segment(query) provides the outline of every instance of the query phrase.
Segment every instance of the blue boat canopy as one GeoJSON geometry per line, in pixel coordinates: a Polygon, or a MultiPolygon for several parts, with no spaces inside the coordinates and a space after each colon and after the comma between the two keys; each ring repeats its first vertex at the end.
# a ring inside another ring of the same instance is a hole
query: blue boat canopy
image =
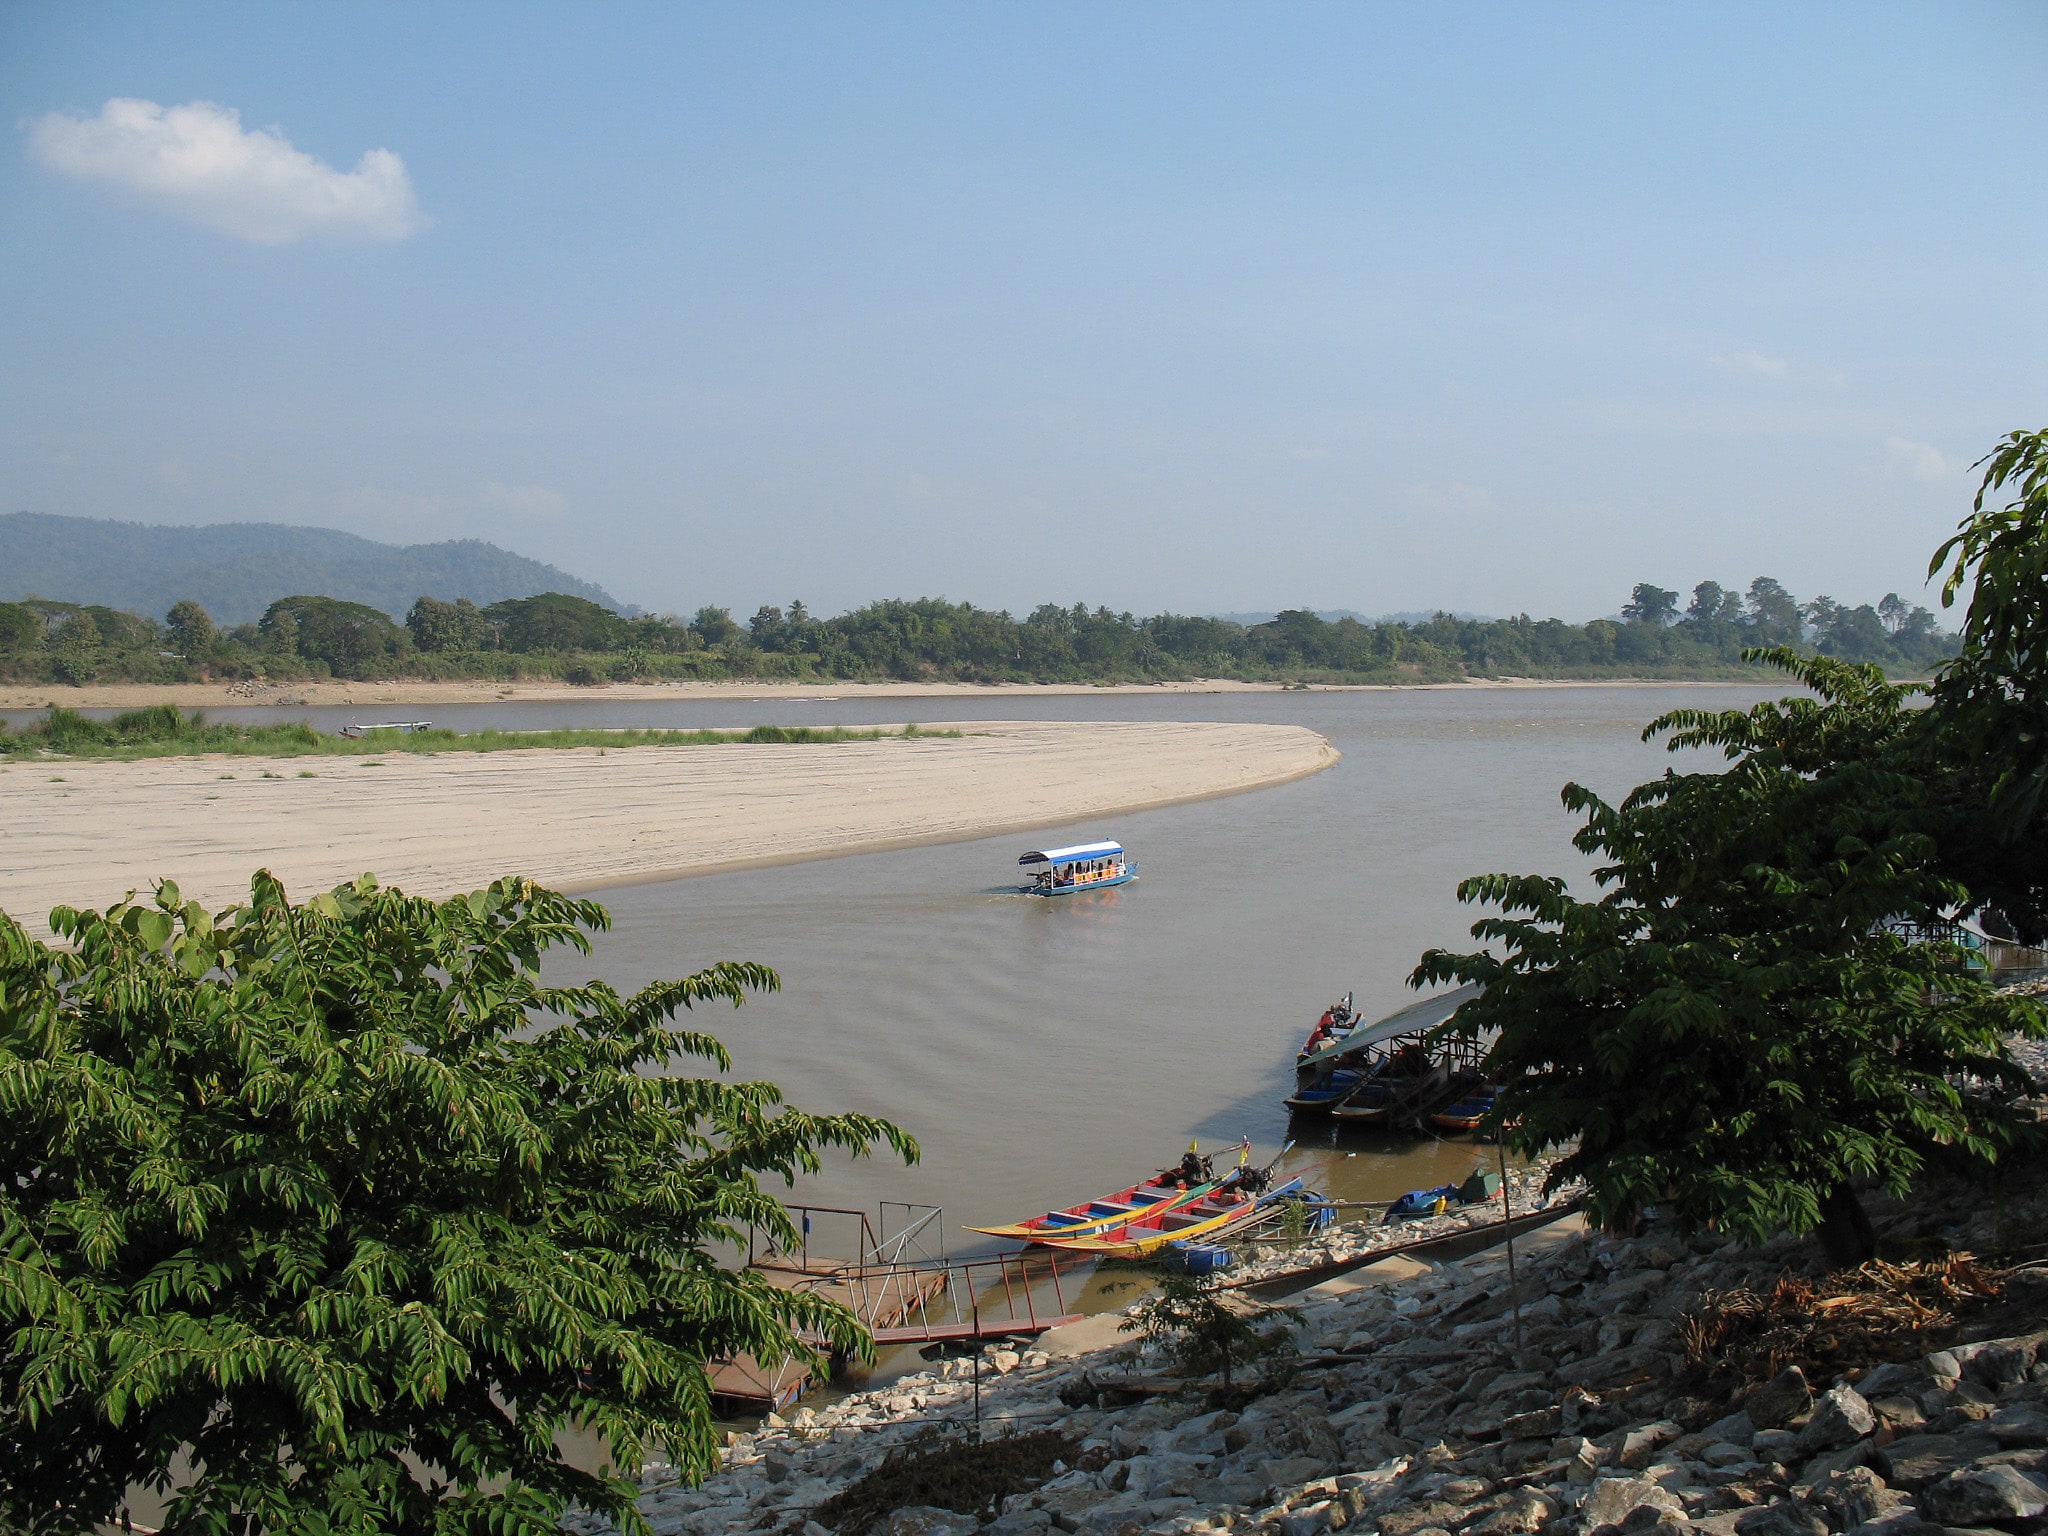
{"type": "Polygon", "coordinates": [[[1019,864],[1045,863],[1058,864],[1122,855],[1125,851],[1119,843],[1108,841],[1039,851],[1028,852],[1020,857],[1019,864]]]}
{"type": "Polygon", "coordinates": [[[1423,999],[1371,1025],[1358,1027],[1340,1039],[1299,1060],[1296,1064],[1299,1070],[1332,1061],[1400,1036],[1421,1033],[1447,1022],[1463,1004],[1479,996],[1483,989],[1478,983],[1469,983],[1452,990],[1423,999]]]}

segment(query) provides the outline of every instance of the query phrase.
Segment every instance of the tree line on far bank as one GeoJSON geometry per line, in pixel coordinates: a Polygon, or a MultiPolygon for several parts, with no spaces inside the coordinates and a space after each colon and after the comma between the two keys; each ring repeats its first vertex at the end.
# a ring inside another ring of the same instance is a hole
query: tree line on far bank
{"type": "Polygon", "coordinates": [[[1745,671],[1744,649],[1772,645],[1884,668],[1893,675],[1924,676],[1957,647],[1928,610],[1890,593],[1877,604],[1847,605],[1823,595],[1802,603],[1772,577],[1758,577],[1743,593],[1706,580],[1689,597],[1646,583],[1636,585],[1618,620],[1461,619],[1443,612],[1421,623],[1328,621],[1308,610],[1289,610],[1260,625],[1169,613],[1142,618],[1101,607],[1042,605],[1025,617],[936,598],[882,600],[827,619],[813,616],[802,602],[762,607],[743,625],[724,608],[705,606],[692,615],[623,616],[584,598],[553,592],[488,605],[420,596],[402,624],[368,605],[313,594],[281,598],[256,623],[223,630],[192,600],[175,603],[163,622],[113,609],[42,599],[0,604],[0,679],[17,683],[172,682],[232,679],[550,677],[592,685],[613,681],[746,677],[1037,682],[1165,681],[1201,677],[1314,682],[1425,682],[1477,677],[1728,676],[1745,671]]]}

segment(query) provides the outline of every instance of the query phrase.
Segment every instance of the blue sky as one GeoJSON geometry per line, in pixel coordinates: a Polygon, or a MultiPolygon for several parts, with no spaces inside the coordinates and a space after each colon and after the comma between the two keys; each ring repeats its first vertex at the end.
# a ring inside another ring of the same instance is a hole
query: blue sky
{"type": "Polygon", "coordinates": [[[1204,612],[1283,606],[1609,614],[1633,582],[1745,584],[1759,573],[1849,601],[1918,590],[1928,554],[1968,505],[1968,465],[2007,430],[2048,420],[2048,5],[1304,5],[424,6],[0,4],[0,508],[164,522],[293,520],[403,541],[479,536],[560,564],[652,609],[938,594],[1021,610],[1044,600],[1204,612]],[[149,158],[182,133],[202,135],[203,165],[149,158]]]}

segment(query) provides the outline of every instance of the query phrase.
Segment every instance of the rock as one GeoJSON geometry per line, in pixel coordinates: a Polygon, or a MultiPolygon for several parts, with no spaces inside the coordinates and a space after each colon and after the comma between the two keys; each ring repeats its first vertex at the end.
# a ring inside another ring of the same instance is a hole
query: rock
{"type": "Polygon", "coordinates": [[[1259,1472],[1271,1487],[1280,1488],[1302,1484],[1330,1474],[1334,1469],[1333,1463],[1320,1458],[1306,1457],[1289,1457],[1266,1462],[1259,1472]]]}
{"type": "Polygon", "coordinates": [[[1533,1536],[1547,1522],[1562,1511],[1558,1502],[1540,1491],[1523,1488],[1508,1496],[1509,1501],[1490,1515],[1465,1528],[1464,1536],[1533,1536]]]}
{"type": "Polygon", "coordinates": [[[1995,1388],[2002,1385],[2026,1379],[2046,1335],[2036,1333],[2027,1335],[1952,1346],[1946,1352],[1958,1361],[1963,1376],[1995,1388]]]}
{"type": "Polygon", "coordinates": [[[1728,1441],[1720,1441],[1703,1447],[1697,1458],[1711,1467],[1719,1468],[1747,1464],[1753,1459],[1751,1450],[1744,1446],[1728,1441]]]}
{"type": "Polygon", "coordinates": [[[1797,1501],[1783,1500],[1746,1511],[1735,1519],[1733,1528],[1738,1536],[1827,1536],[1828,1528],[1824,1516],[1811,1506],[1797,1501]]]}
{"type": "Polygon", "coordinates": [[[1852,1387],[1842,1385],[1831,1388],[1818,1399],[1809,1422],[1798,1432],[1797,1441],[1801,1450],[1811,1453],[1837,1449],[1852,1443],[1871,1433],[1876,1428],[1876,1417],[1866,1399],[1852,1387]]]}
{"type": "Polygon", "coordinates": [[[1922,1514],[1949,1526],[1966,1526],[2033,1518],[2048,1509],[2048,1486],[2009,1465],[1995,1465],[1981,1469],[1959,1471],[1919,1491],[1918,1502],[1922,1514]]]}
{"type": "Polygon", "coordinates": [[[1645,1479],[1608,1477],[1594,1481],[1579,1509],[1586,1528],[1604,1525],[1619,1525],[1635,1510],[1646,1505],[1683,1512],[1683,1505],[1677,1496],[1645,1479]]]}
{"type": "Polygon", "coordinates": [[[1667,1420],[1649,1424],[1624,1432],[1616,1458],[1622,1467],[1640,1470],[1652,1461],[1660,1447],[1679,1437],[1683,1432],[1683,1426],[1667,1420]]]}
{"type": "Polygon", "coordinates": [[[1753,1452],[1760,1459],[1783,1463],[1793,1459],[1797,1456],[1798,1438],[1795,1432],[1779,1429],[1767,1429],[1756,1432],[1751,1442],[1753,1452]]]}
{"type": "Polygon", "coordinates": [[[1464,1505],[1433,1499],[1398,1506],[1382,1515],[1379,1521],[1382,1536],[1414,1536],[1431,1527],[1447,1527],[1460,1523],[1467,1513],[1464,1505]]]}
{"type": "Polygon", "coordinates": [[[1891,1429],[1895,1433],[1910,1432],[1924,1427],[1927,1422],[1926,1415],[1918,1403],[1905,1395],[1884,1395],[1869,1400],[1881,1426],[1891,1429]]]}
{"type": "Polygon", "coordinates": [[[1955,1354],[1946,1350],[1931,1353],[1924,1357],[1923,1364],[1928,1373],[1939,1383],[1951,1386],[1962,1376],[1961,1362],[1955,1354]]]}
{"type": "Polygon", "coordinates": [[[1868,1371],[1854,1384],[1866,1398],[1874,1401],[1879,1396],[1907,1393],[1916,1394],[1930,1385],[1931,1375],[1924,1361],[1886,1363],[1868,1371]]]}
{"type": "Polygon", "coordinates": [[[1808,1461],[1799,1474],[1798,1482],[1809,1485],[1823,1481],[1835,1473],[1865,1466],[1873,1459],[1877,1447],[1872,1439],[1864,1439],[1830,1452],[1824,1452],[1808,1461]]]}
{"type": "Polygon", "coordinates": [[[1055,1527],[1070,1532],[1079,1530],[1081,1518],[1097,1506],[1118,1496],[1106,1489],[1083,1487],[1071,1487],[1044,1494],[1040,1500],[1055,1527]]]}
{"type": "Polygon", "coordinates": [[[1280,1516],[1276,1528],[1280,1536],[1318,1536],[1343,1524],[1345,1519],[1342,1508],[1333,1501],[1326,1500],[1291,1511],[1280,1516]]]}
{"type": "MultiPolygon", "coordinates": [[[[1045,1508],[1019,1508],[981,1527],[985,1536],[1037,1536],[1052,1529],[1052,1516],[1045,1508]]],[[[822,1531],[813,1532],[808,1526],[803,1536],[832,1536],[822,1531]]]]}
{"type": "Polygon", "coordinates": [[[1743,1409],[1759,1429],[1779,1428],[1811,1407],[1813,1400],[1811,1389],[1802,1371],[1794,1365],[1771,1381],[1753,1391],[1743,1404],[1743,1409]]]}
{"type": "Polygon", "coordinates": [[[972,1516],[933,1506],[911,1506],[895,1510],[881,1528],[885,1536],[970,1536],[979,1529],[980,1522],[972,1516]]]}
{"type": "Polygon", "coordinates": [[[1499,1429],[1500,1439],[1507,1440],[1556,1437],[1562,1429],[1563,1412],[1561,1406],[1549,1406],[1507,1416],[1500,1421],[1499,1429]]]}
{"type": "Polygon", "coordinates": [[[1887,1487],[1881,1478],[1867,1466],[1832,1473],[1814,1485],[1806,1496],[1806,1500],[1826,1513],[1830,1526],[1843,1530],[1868,1523],[1910,1504],[1905,1496],[1887,1487]]]}
{"type": "Polygon", "coordinates": [[[2002,1448],[2029,1448],[2048,1447],[2048,1414],[2037,1405],[2020,1403],[1998,1409],[1981,1426],[1997,1439],[2002,1448]]]}
{"type": "Polygon", "coordinates": [[[1980,1457],[1994,1454],[1999,1448],[1997,1440],[1988,1434],[1974,1432],[1949,1435],[1934,1434],[1903,1437],[1877,1450],[1874,1460],[1878,1471],[1889,1485],[1915,1492],[1973,1463],[1980,1457]]]}

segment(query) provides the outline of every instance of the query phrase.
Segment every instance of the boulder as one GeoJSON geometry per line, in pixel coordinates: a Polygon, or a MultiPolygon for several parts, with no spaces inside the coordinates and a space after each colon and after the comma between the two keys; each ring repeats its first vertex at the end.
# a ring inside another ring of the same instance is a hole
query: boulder
{"type": "Polygon", "coordinates": [[[1563,1412],[1561,1406],[1553,1405],[1503,1417],[1498,1426],[1500,1438],[1507,1440],[1538,1438],[1554,1438],[1562,1429],[1563,1412]]]}
{"type": "Polygon", "coordinates": [[[1510,1494],[1506,1504],[1465,1529],[1465,1536],[1532,1536],[1562,1511],[1557,1501],[1537,1490],[1523,1489],[1510,1494]]]}
{"type": "Polygon", "coordinates": [[[1678,1438],[1683,1432],[1683,1426],[1673,1421],[1665,1420],[1641,1426],[1624,1432],[1618,1448],[1616,1459],[1622,1467],[1639,1470],[1649,1465],[1660,1448],[1678,1438]]]}
{"type": "MultiPolygon", "coordinates": [[[[1020,1508],[1004,1515],[982,1527],[984,1536],[1043,1536],[1053,1528],[1051,1513],[1043,1508],[1020,1508]]],[[[807,1527],[805,1536],[815,1536],[807,1527]]]]}
{"type": "Polygon", "coordinates": [[[1759,1429],[1779,1428],[1809,1409],[1813,1401],[1810,1385],[1799,1367],[1793,1365],[1770,1382],[1754,1390],[1743,1404],[1743,1409],[1759,1429]]]}
{"type": "Polygon", "coordinates": [[[1982,1429],[1990,1433],[2004,1448],[2033,1448],[2048,1447],[2048,1412],[2035,1404],[2015,1403],[1999,1409],[1983,1422],[1982,1429]]]}
{"type": "Polygon", "coordinates": [[[1738,1536],[1828,1536],[1827,1522],[1821,1513],[1810,1505],[1793,1500],[1782,1500],[1746,1511],[1735,1520],[1734,1529],[1738,1536]]]}
{"type": "Polygon", "coordinates": [[[1384,1513],[1378,1521],[1383,1536],[1418,1536],[1419,1532],[1432,1527],[1448,1527],[1461,1523],[1468,1513],[1464,1505],[1438,1500],[1427,1500],[1398,1506],[1384,1513]]]}
{"type": "Polygon", "coordinates": [[[895,1510],[881,1528],[885,1536],[970,1536],[979,1529],[980,1522],[972,1516],[933,1506],[910,1506],[895,1510]]]}
{"type": "Polygon", "coordinates": [[[1319,1536],[1344,1524],[1346,1519],[1343,1509],[1334,1501],[1326,1500],[1287,1512],[1279,1517],[1276,1528],[1280,1536],[1319,1536]]]}
{"type": "MultiPolygon", "coordinates": [[[[1588,1529],[1602,1525],[1619,1525],[1636,1509],[1646,1506],[1683,1512],[1683,1504],[1677,1496],[1646,1479],[1607,1477],[1593,1482],[1580,1508],[1582,1522],[1588,1529]]],[[[1384,1522],[1382,1528],[1387,1536],[1400,1536],[1400,1533],[1387,1532],[1384,1522]]]]}
{"type": "Polygon", "coordinates": [[[1831,1526],[1838,1530],[1845,1530],[1868,1523],[1910,1505],[1906,1496],[1890,1489],[1876,1473],[1866,1466],[1831,1473],[1815,1484],[1806,1496],[1807,1500],[1825,1513],[1831,1526]]]}
{"type": "Polygon", "coordinates": [[[1959,1471],[1920,1490],[1918,1502],[1922,1514],[1949,1526],[1972,1526],[1987,1523],[2030,1519],[2048,1510],[2048,1486],[2009,1465],[1996,1465],[1980,1469],[1959,1471]]]}
{"type": "Polygon", "coordinates": [[[1890,1486],[1917,1491],[1999,1450],[1998,1442],[1991,1435],[1979,1432],[1905,1436],[1877,1450],[1874,1459],[1876,1468],[1890,1486]]]}
{"type": "Polygon", "coordinates": [[[1840,1385],[1830,1389],[1818,1399],[1808,1422],[1798,1433],[1798,1446],[1808,1454],[1837,1449],[1849,1445],[1871,1433],[1876,1428],[1876,1416],[1865,1398],[1853,1387],[1840,1385]]]}

